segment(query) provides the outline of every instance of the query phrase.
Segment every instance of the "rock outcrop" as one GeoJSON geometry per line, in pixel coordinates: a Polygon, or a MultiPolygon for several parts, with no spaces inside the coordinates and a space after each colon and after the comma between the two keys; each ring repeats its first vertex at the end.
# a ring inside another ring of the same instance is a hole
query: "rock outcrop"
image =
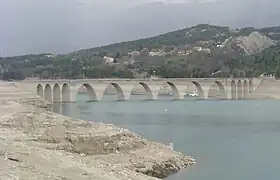
{"type": "Polygon", "coordinates": [[[235,40],[236,45],[241,49],[243,50],[246,55],[250,55],[259,53],[263,51],[263,50],[272,46],[276,44],[275,42],[268,37],[258,32],[253,32],[247,36],[237,37],[235,40]]]}

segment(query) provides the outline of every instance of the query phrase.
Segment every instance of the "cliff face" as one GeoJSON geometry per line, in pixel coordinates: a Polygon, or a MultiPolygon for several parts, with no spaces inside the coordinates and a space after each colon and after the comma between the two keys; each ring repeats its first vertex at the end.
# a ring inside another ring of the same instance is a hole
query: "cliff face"
{"type": "Polygon", "coordinates": [[[234,39],[236,40],[234,40],[237,46],[244,51],[246,55],[250,55],[259,53],[263,51],[263,50],[272,46],[276,44],[275,41],[272,40],[266,36],[258,32],[253,32],[247,36],[241,36],[234,39]]]}
{"type": "Polygon", "coordinates": [[[3,180],[14,178],[25,180],[36,179],[67,179],[72,180],[95,179],[104,180],[137,179],[142,180],[164,178],[173,173],[177,173],[180,169],[194,164],[194,159],[177,152],[172,151],[169,147],[161,144],[149,141],[132,132],[111,125],[90,123],[86,121],[77,120],[47,111],[43,109],[44,103],[37,99],[29,100],[8,101],[0,100],[0,175],[3,180]]]}

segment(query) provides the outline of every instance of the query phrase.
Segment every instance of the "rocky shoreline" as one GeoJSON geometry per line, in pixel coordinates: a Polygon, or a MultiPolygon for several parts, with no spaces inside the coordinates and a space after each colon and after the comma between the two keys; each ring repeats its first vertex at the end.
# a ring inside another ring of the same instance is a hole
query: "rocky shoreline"
{"type": "Polygon", "coordinates": [[[8,179],[35,180],[44,179],[83,180],[87,179],[110,180],[137,180],[162,179],[181,170],[196,163],[193,158],[172,150],[168,146],[147,140],[140,136],[127,130],[119,128],[109,124],[96,123],[75,119],[50,112],[46,110],[47,106],[45,102],[37,98],[12,101],[1,100],[0,111],[0,177],[4,180],[8,179]]]}

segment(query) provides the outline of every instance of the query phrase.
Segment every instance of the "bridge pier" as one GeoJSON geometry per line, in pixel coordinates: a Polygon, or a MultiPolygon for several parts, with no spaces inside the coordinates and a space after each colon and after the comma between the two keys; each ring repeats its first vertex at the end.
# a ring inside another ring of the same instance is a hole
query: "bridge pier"
{"type": "Polygon", "coordinates": [[[208,97],[209,91],[211,86],[203,86],[202,85],[201,90],[197,90],[199,91],[199,96],[203,98],[204,99],[209,99],[209,95],[208,97]]]}
{"type": "Polygon", "coordinates": [[[118,99],[121,101],[126,101],[130,100],[131,93],[134,87],[134,84],[123,84],[113,85],[116,83],[111,84],[115,87],[118,93],[118,99]]]}
{"type": "Polygon", "coordinates": [[[140,82],[140,83],[144,88],[147,94],[146,100],[156,100],[158,99],[158,95],[161,87],[162,86],[158,84],[144,83],[140,82]]]}
{"type": "Polygon", "coordinates": [[[64,96],[66,97],[65,98],[63,102],[65,103],[76,102],[77,100],[77,96],[76,98],[78,91],[79,90],[75,88],[77,87],[70,87],[69,92],[69,94],[64,96]]]}
{"type": "Polygon", "coordinates": [[[174,100],[184,100],[186,92],[186,85],[176,85],[176,89],[171,87],[172,89],[172,93],[174,100]]]}

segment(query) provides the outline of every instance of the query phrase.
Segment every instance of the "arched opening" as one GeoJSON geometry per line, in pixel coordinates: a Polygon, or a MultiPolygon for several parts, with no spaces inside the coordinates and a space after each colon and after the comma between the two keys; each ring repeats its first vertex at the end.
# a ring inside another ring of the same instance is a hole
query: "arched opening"
{"type": "Polygon", "coordinates": [[[178,100],[185,97],[181,94],[179,93],[187,89],[185,87],[184,85],[184,90],[178,88],[182,88],[182,86],[178,86],[174,83],[170,81],[168,81],[161,84],[151,84],[150,86],[145,83],[142,82],[140,83],[146,93],[148,99],[151,100],[159,99],[162,100],[178,100]]]}
{"type": "Polygon", "coordinates": [[[227,95],[226,96],[226,91],[224,85],[219,81],[215,81],[213,85],[209,88],[208,97],[208,98],[212,97],[210,98],[221,99],[226,99],[227,95]]]}
{"type": "Polygon", "coordinates": [[[55,84],[53,88],[53,102],[61,102],[61,93],[59,84],[55,84]]]}
{"type": "Polygon", "coordinates": [[[194,81],[192,82],[196,89],[196,92],[200,98],[204,99],[205,97],[204,92],[201,86],[198,82],[194,81]]]}
{"type": "Polygon", "coordinates": [[[51,86],[48,84],[46,84],[44,93],[45,95],[45,100],[46,100],[50,102],[52,102],[52,93],[51,86]]]}
{"type": "Polygon", "coordinates": [[[38,84],[37,87],[37,95],[39,95],[42,99],[44,95],[44,91],[43,88],[41,84],[38,84]]]}
{"type": "Polygon", "coordinates": [[[146,83],[140,82],[139,84],[143,87],[146,92],[152,93],[151,89],[150,88],[146,83]]]}
{"type": "MultiPolygon", "coordinates": [[[[95,91],[91,85],[87,84],[83,84],[79,89],[78,91],[77,98],[76,97],[77,101],[96,101],[98,99],[95,91]]],[[[102,98],[101,96],[100,99],[102,98]]]]}
{"type": "Polygon", "coordinates": [[[242,91],[243,93],[242,88],[242,83],[240,79],[237,84],[237,97],[238,99],[242,99],[242,91]]]}
{"type": "Polygon", "coordinates": [[[70,102],[70,88],[68,84],[66,83],[64,83],[62,87],[62,102],[70,102]]]}
{"type": "MultiPolygon", "coordinates": [[[[129,97],[125,97],[125,95],[122,88],[119,84],[115,83],[110,83],[105,89],[103,93],[103,100],[107,100],[110,101],[115,100],[122,101],[128,99],[129,99],[129,97]]],[[[130,93],[132,92],[129,92],[128,96],[130,96],[130,93]]]]}
{"type": "Polygon", "coordinates": [[[253,91],[253,84],[252,80],[249,80],[249,93],[252,93],[253,91]]]}
{"type": "Polygon", "coordinates": [[[151,89],[147,84],[143,82],[139,82],[139,83],[135,85],[133,89],[131,91],[130,96],[130,100],[144,100],[142,99],[148,100],[152,100],[154,99],[152,90],[151,89]]]}
{"type": "Polygon", "coordinates": [[[169,82],[165,82],[162,84],[154,87],[157,87],[157,89],[153,89],[154,93],[157,99],[162,100],[173,100],[174,98],[174,91],[172,87],[172,84],[174,83],[169,82]]]}
{"type": "Polygon", "coordinates": [[[249,92],[249,86],[247,81],[246,79],[243,83],[243,97],[246,98],[248,96],[249,92]]]}
{"type": "Polygon", "coordinates": [[[231,83],[231,99],[236,99],[237,95],[236,93],[236,89],[237,89],[235,80],[232,80],[231,83]]]}
{"type": "Polygon", "coordinates": [[[111,86],[112,84],[115,89],[116,89],[118,97],[118,100],[122,100],[120,101],[125,100],[125,96],[123,90],[119,84],[115,83],[111,83],[111,86]]]}
{"type": "Polygon", "coordinates": [[[166,82],[170,87],[172,91],[173,92],[171,92],[174,99],[180,99],[180,93],[176,85],[172,82],[166,82]]]}

